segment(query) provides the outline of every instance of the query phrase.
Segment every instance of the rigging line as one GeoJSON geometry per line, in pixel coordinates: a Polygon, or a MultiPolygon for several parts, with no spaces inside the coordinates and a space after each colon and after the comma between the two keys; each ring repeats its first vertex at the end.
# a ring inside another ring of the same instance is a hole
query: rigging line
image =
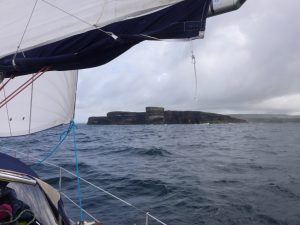
{"type": "MultiPolygon", "coordinates": [[[[39,0],[36,0],[32,10],[29,18],[26,25],[24,30],[20,41],[18,47],[17,45],[17,49],[13,58],[13,65],[15,65],[15,61],[16,55],[17,55],[21,45],[23,41],[24,37],[26,33],[31,20],[35,10],[37,4],[39,0]]],[[[24,53],[23,56],[25,56],[24,53]]]]}
{"type": "MultiPolygon", "coordinates": [[[[9,116],[9,113],[7,103],[6,105],[6,111],[8,123],[10,134],[10,136],[12,136],[11,123],[9,116]]],[[[4,99],[6,99],[6,93],[4,88],[3,86],[3,91],[4,99]]]]}
{"type": "MultiPolygon", "coordinates": [[[[9,102],[20,93],[29,86],[32,81],[31,77],[29,80],[28,80],[13,92],[5,99],[4,100],[0,102],[0,109],[9,102]]],[[[35,81],[37,79],[47,71],[51,68],[48,66],[49,67],[44,67],[41,69],[35,75],[34,73],[34,77],[33,81],[35,81]]]]}
{"type": "Polygon", "coordinates": [[[95,28],[100,31],[106,34],[116,40],[119,37],[117,36],[111,32],[108,32],[102,29],[98,26],[96,25],[98,24],[92,24],[71,13],[70,13],[63,9],[51,3],[46,0],[40,0],[47,4],[68,15],[74,18],[83,23],[95,28]]]}

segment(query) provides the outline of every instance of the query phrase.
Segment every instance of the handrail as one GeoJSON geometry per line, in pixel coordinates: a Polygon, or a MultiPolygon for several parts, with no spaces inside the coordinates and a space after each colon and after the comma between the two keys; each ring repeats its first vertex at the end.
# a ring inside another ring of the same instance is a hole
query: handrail
{"type": "MultiPolygon", "coordinates": [[[[76,208],[80,208],[81,207],[68,196],[64,193],[62,192],[59,193],[61,194],[72,203],[76,206],[78,207],[76,208]]],[[[93,219],[94,219],[94,221],[99,223],[101,222],[97,219],[87,211],[83,209],[84,214],[85,213],[93,219]]]]}
{"type": "MultiPolygon", "coordinates": [[[[141,209],[140,209],[132,204],[120,198],[106,190],[102,188],[97,186],[89,181],[81,177],[79,177],[80,180],[97,189],[115,199],[133,208],[137,211],[145,214],[146,218],[146,225],[149,225],[149,218],[153,219],[162,225],[168,225],[149,213],[141,209]]],[[[66,194],[61,191],[62,183],[62,171],[64,171],[72,176],[77,178],[76,174],[60,166],[47,162],[42,162],[42,165],[48,165],[59,169],[59,192],[69,201],[74,205],[78,207],[80,206],[76,203],[69,197],[66,194]]],[[[28,160],[30,158],[34,160],[39,160],[38,158],[31,156],[27,153],[16,151],[18,150],[12,150],[4,147],[0,147],[6,149],[10,151],[14,151],[15,152],[14,157],[17,157],[17,153],[26,156],[28,160]]],[[[98,220],[92,215],[85,210],[83,209],[84,212],[89,216],[96,221],[100,223],[100,221],[98,220]]]]}
{"type": "Polygon", "coordinates": [[[27,175],[12,173],[9,171],[0,169],[0,178],[5,180],[10,181],[17,182],[30,185],[35,185],[37,183],[35,179],[31,179],[33,178],[27,176],[27,175]]]}

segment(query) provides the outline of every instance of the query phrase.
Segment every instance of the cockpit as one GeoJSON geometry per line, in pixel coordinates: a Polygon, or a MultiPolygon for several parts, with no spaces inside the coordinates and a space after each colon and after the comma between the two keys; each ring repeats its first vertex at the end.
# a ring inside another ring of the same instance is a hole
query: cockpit
{"type": "MultiPolygon", "coordinates": [[[[52,225],[59,224],[68,224],[61,221],[58,217],[58,211],[53,202],[49,198],[48,193],[46,194],[42,183],[40,184],[38,179],[32,178],[28,176],[7,171],[0,170],[0,225],[14,225],[21,224],[19,225],[33,224],[52,225]]],[[[54,199],[57,199],[57,196],[53,196],[54,199]]],[[[51,189],[49,185],[49,189],[51,193],[51,189]]]]}

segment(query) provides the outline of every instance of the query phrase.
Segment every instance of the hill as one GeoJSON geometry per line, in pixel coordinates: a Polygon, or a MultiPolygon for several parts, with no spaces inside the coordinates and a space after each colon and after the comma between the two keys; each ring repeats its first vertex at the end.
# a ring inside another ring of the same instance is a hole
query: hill
{"type": "Polygon", "coordinates": [[[248,122],[256,122],[275,123],[293,122],[300,122],[300,115],[294,116],[282,114],[231,114],[230,116],[244,120],[245,120],[248,122]]]}

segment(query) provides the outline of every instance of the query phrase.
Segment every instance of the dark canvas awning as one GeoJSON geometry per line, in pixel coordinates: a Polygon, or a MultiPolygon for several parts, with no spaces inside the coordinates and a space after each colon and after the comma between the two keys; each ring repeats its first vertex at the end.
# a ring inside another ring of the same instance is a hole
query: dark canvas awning
{"type": "Polygon", "coordinates": [[[38,175],[28,166],[19,160],[6,154],[0,153],[0,169],[12,171],[24,174],[34,177],[38,178],[38,175]]]}

